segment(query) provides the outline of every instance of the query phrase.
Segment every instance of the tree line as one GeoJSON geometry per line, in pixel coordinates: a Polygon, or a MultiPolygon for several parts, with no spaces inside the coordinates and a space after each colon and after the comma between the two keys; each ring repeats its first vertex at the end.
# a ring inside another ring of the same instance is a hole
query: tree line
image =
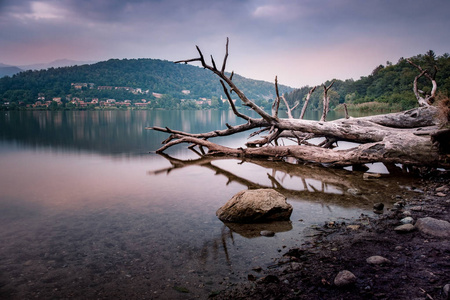
{"type": "MultiPolygon", "coordinates": [[[[395,65],[389,61],[384,65],[380,65],[374,68],[370,75],[361,77],[359,80],[348,79],[343,81],[335,79],[333,86],[328,92],[330,99],[330,109],[337,108],[341,104],[346,103],[349,108],[364,110],[394,110],[396,111],[408,109],[417,106],[417,101],[413,92],[413,82],[418,73],[417,69],[409,63],[402,56],[395,65]]],[[[441,56],[436,56],[435,52],[431,50],[425,54],[421,54],[410,58],[411,61],[425,69],[432,71],[437,67],[436,79],[438,87],[438,92],[444,96],[448,97],[450,93],[450,56],[447,52],[441,56]]],[[[296,101],[303,101],[312,87],[305,86],[284,95],[291,108],[296,101]]],[[[310,109],[322,109],[322,89],[318,88],[311,96],[309,104],[310,109]]],[[[430,82],[424,77],[419,79],[420,89],[425,93],[430,93],[431,87],[430,82]]],[[[332,81],[332,80],[323,83],[327,87],[332,81]]]]}
{"type": "MultiPolygon", "coordinates": [[[[42,95],[47,100],[51,100],[56,97],[61,97],[63,102],[71,102],[67,97],[85,99],[115,99],[119,101],[130,100],[134,102],[144,99],[151,100],[156,107],[165,107],[181,105],[181,100],[197,100],[201,98],[213,99],[222,97],[222,89],[213,75],[201,68],[189,65],[180,65],[167,61],[152,59],[113,59],[90,65],[86,65],[25,71],[12,76],[0,77],[0,101],[18,104],[24,106],[35,103],[42,95]],[[94,83],[93,87],[89,86],[77,89],[72,83],[94,83]],[[146,92],[132,93],[122,87],[128,87],[146,92]],[[164,99],[158,100],[152,93],[164,95],[164,99]],[[103,86],[112,87],[111,89],[98,89],[103,86]],[[164,103],[164,100],[173,104],[164,103]]],[[[249,79],[236,75],[235,79],[250,96],[257,101],[269,100],[276,98],[272,83],[249,79]]],[[[293,91],[290,87],[282,86],[283,92],[293,91]]]]}
{"type": "MultiPolygon", "coordinates": [[[[48,101],[56,97],[61,98],[65,108],[72,109],[77,107],[69,102],[72,97],[89,101],[95,98],[102,100],[113,99],[120,101],[129,100],[134,103],[146,98],[149,108],[195,109],[202,108],[228,108],[228,103],[222,103],[223,90],[215,77],[204,69],[194,66],[153,59],[112,59],[94,64],[50,69],[45,70],[31,70],[0,78],[0,103],[8,103],[9,108],[13,107],[18,108],[33,104],[42,96],[48,101]],[[125,89],[99,89],[100,86],[139,88],[144,92],[133,93],[125,89]],[[93,87],[75,88],[71,83],[94,83],[93,87]],[[197,100],[201,98],[208,98],[210,104],[199,104],[197,100]],[[164,96],[159,98],[154,97],[153,92],[164,96]]],[[[328,92],[330,109],[340,108],[344,102],[350,109],[369,110],[399,110],[408,109],[417,105],[412,88],[413,81],[418,72],[405,58],[400,58],[397,63],[388,62],[384,65],[376,66],[369,76],[364,76],[357,80],[352,79],[342,80],[335,79],[324,82],[323,85],[328,86],[334,81],[332,88],[328,92]]],[[[439,57],[432,50],[410,58],[414,63],[430,70],[437,66],[436,79],[439,93],[448,97],[450,89],[450,56],[447,52],[439,57]]],[[[232,79],[250,99],[263,108],[270,109],[272,102],[276,97],[273,83],[249,79],[235,74],[232,79]]],[[[296,89],[279,84],[280,91],[292,108],[296,102],[302,102],[312,87],[306,86],[296,89]]],[[[322,109],[322,88],[316,88],[309,101],[308,109],[317,110],[322,109]]],[[[424,76],[419,81],[420,89],[425,93],[430,92],[431,87],[424,76]]],[[[49,108],[58,109],[54,104],[49,108]]],[[[235,105],[240,106],[240,100],[235,105]]],[[[2,109],[8,108],[3,104],[2,109]]]]}

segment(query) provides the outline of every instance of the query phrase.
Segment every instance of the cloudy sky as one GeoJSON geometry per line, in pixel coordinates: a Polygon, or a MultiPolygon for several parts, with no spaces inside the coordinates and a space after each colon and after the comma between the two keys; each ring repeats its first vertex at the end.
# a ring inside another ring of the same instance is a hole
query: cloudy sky
{"type": "Polygon", "coordinates": [[[114,58],[154,58],[172,61],[197,57],[195,45],[199,46],[205,55],[213,55],[216,61],[222,61],[227,37],[230,37],[228,70],[250,78],[273,82],[276,74],[280,83],[295,87],[319,84],[328,79],[358,79],[369,74],[378,65],[388,61],[397,62],[400,57],[408,57],[423,53],[431,49],[439,55],[450,52],[450,0],[227,0],[36,0],[0,0],[0,64],[21,65],[48,62],[58,59],[69,59],[81,61],[99,61],[114,58]]]}

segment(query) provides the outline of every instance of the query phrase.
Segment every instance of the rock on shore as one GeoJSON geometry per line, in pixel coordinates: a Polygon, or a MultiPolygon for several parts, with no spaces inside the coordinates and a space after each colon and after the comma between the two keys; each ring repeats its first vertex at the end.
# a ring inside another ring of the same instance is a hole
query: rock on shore
{"type": "Polygon", "coordinates": [[[262,222],[280,220],[289,220],[292,212],[292,206],[287,203],[285,196],[272,189],[257,189],[255,190],[245,190],[240,192],[235,195],[223,206],[217,210],[216,214],[221,221],[228,222],[234,222],[247,223],[262,222]]]}

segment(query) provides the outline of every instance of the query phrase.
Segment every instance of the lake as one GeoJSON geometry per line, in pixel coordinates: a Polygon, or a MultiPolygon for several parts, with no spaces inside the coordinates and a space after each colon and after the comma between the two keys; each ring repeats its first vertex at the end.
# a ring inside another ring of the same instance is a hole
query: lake
{"type": "MultiPolygon", "coordinates": [[[[364,180],[362,172],[306,165],[254,160],[220,159],[201,159],[183,144],[169,149],[166,156],[155,154],[167,134],[146,130],[147,126],[163,126],[190,132],[204,132],[240,123],[231,111],[79,111],[57,112],[42,111],[0,112],[0,298],[66,298],[179,299],[202,298],[246,279],[255,267],[268,268],[291,247],[305,243],[315,228],[331,221],[344,221],[349,224],[363,214],[371,216],[373,203],[382,202],[389,208],[398,196],[414,193],[415,179],[401,173],[389,174],[384,166],[376,164],[368,171],[385,173],[381,179],[364,180]],[[215,212],[240,190],[258,188],[274,188],[284,194],[294,209],[290,221],[250,226],[227,226],[216,217],[215,212]],[[276,231],[275,237],[261,237],[258,232],[265,229],[276,231]]],[[[217,140],[222,144],[239,148],[246,142],[246,133],[217,140]]]]}

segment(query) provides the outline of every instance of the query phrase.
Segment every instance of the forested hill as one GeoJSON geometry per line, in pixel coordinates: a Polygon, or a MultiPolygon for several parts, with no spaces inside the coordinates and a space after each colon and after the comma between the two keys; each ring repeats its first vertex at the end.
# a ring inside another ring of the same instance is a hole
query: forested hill
{"type": "MultiPolygon", "coordinates": [[[[32,104],[40,97],[48,100],[58,96],[64,99],[68,96],[86,99],[98,98],[103,99],[113,98],[119,101],[129,99],[133,101],[151,97],[155,94],[168,96],[172,99],[189,99],[196,100],[200,98],[219,98],[224,94],[218,78],[208,70],[195,66],[154,59],[112,59],[94,64],[69,67],[51,68],[44,70],[22,72],[11,77],[4,77],[0,79],[0,101],[17,102],[32,104]],[[126,92],[131,90],[135,93],[126,92]]],[[[245,93],[249,98],[254,100],[271,99],[275,97],[274,83],[252,80],[236,75],[232,79],[245,93]]],[[[294,90],[286,86],[280,86],[280,92],[284,93],[294,90]]]]}
{"type": "MultiPolygon", "coordinates": [[[[396,64],[389,62],[384,65],[376,66],[370,75],[362,77],[358,80],[336,80],[334,84],[328,93],[330,97],[330,108],[336,107],[339,103],[345,103],[370,110],[378,107],[382,109],[390,108],[395,110],[404,109],[408,109],[417,106],[417,101],[413,92],[413,86],[414,78],[421,73],[417,69],[408,63],[406,59],[400,58],[396,64]]],[[[436,56],[432,49],[425,54],[409,58],[416,64],[434,73],[434,66],[437,66],[438,70],[436,74],[436,78],[438,89],[436,90],[444,96],[450,96],[450,55],[447,53],[441,56],[436,56]]],[[[294,104],[298,100],[303,101],[311,88],[312,87],[306,86],[289,93],[285,96],[290,104],[294,104]]],[[[308,107],[311,109],[316,109],[321,107],[323,94],[323,87],[319,86],[312,95],[308,107]]],[[[419,89],[429,94],[432,86],[429,80],[422,76],[419,80],[419,89]]],[[[331,83],[331,80],[324,83],[328,86],[331,83]]]]}

